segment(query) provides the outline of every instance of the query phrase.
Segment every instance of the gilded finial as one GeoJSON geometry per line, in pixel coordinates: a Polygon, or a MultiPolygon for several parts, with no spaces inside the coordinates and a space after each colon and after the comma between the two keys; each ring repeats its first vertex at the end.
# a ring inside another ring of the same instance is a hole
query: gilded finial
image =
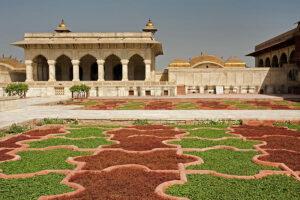
{"type": "Polygon", "coordinates": [[[151,28],[155,27],[154,26],[153,23],[149,17],[148,23],[147,21],[146,27],[151,28]]]}
{"type": "Polygon", "coordinates": [[[71,32],[66,25],[63,19],[62,19],[60,23],[55,30],[55,32],[62,33],[64,33],[71,32]]]}
{"type": "Polygon", "coordinates": [[[63,19],[62,18],[60,25],[59,23],[59,27],[66,27],[66,26],[63,19]]]}
{"type": "Polygon", "coordinates": [[[146,24],[145,28],[142,30],[145,32],[150,32],[154,34],[157,30],[154,26],[154,25],[151,19],[149,18],[148,22],[146,24]]]}

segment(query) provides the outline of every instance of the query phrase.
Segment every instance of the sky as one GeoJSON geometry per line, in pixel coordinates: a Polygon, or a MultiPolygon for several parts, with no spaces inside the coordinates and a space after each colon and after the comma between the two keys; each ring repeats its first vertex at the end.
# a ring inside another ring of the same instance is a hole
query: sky
{"type": "Polygon", "coordinates": [[[179,58],[187,59],[204,53],[217,55],[226,59],[231,56],[237,56],[245,60],[248,66],[254,66],[254,58],[244,56],[253,51],[255,45],[295,27],[294,23],[300,20],[300,0],[179,0],[46,0],[0,0],[0,54],[9,55],[23,60],[23,50],[9,44],[23,38],[25,32],[52,32],[63,17],[72,32],[132,32],[141,31],[150,17],[158,30],[155,36],[163,45],[164,55],[157,57],[157,68],[164,69],[172,59],[179,58]]]}

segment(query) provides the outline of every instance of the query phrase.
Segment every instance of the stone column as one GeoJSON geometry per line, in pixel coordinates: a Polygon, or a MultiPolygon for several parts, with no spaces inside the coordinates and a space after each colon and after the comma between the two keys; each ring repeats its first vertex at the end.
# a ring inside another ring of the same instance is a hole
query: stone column
{"type": "Polygon", "coordinates": [[[80,61],[78,60],[72,60],[71,63],[72,61],[73,69],[73,80],[71,81],[80,81],[79,76],[79,65],[80,61]]]}
{"type": "Polygon", "coordinates": [[[32,82],[33,80],[33,71],[32,62],[33,64],[32,60],[25,60],[26,70],[26,82],[32,82]]]}
{"type": "Polygon", "coordinates": [[[128,81],[128,66],[129,60],[127,59],[123,59],[121,60],[122,66],[122,81],[128,81]]]}
{"type": "Polygon", "coordinates": [[[48,60],[47,63],[48,61],[49,69],[49,80],[47,81],[56,81],[55,65],[56,61],[54,60],[48,60]]]}
{"type": "Polygon", "coordinates": [[[151,60],[144,60],[145,66],[145,79],[146,81],[150,81],[151,75],[151,60]]]}
{"type": "Polygon", "coordinates": [[[98,81],[104,81],[104,66],[105,60],[99,59],[97,60],[98,68],[98,81]]]}

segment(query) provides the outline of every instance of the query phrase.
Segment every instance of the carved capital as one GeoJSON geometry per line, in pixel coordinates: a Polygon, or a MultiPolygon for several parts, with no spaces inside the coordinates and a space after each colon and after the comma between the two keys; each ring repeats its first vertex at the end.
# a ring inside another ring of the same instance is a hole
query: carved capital
{"type": "Polygon", "coordinates": [[[151,64],[151,60],[144,60],[145,65],[150,65],[151,64]]]}
{"type": "Polygon", "coordinates": [[[80,61],[78,60],[73,60],[71,61],[73,65],[79,65],[80,61]]]}
{"type": "Polygon", "coordinates": [[[33,61],[31,60],[25,60],[25,65],[32,65],[33,61]]]}
{"type": "Polygon", "coordinates": [[[48,65],[55,65],[56,61],[54,60],[47,60],[48,65]]]}
{"type": "Polygon", "coordinates": [[[105,61],[106,60],[100,59],[98,59],[97,62],[98,65],[104,65],[105,61]]]}
{"type": "Polygon", "coordinates": [[[129,60],[127,59],[122,59],[121,61],[122,65],[127,65],[129,62],[129,60]]]}

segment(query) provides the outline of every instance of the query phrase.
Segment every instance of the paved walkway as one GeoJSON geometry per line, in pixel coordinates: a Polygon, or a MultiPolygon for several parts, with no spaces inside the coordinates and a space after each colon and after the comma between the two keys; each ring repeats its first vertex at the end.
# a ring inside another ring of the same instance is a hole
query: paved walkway
{"type": "Polygon", "coordinates": [[[217,119],[247,119],[270,120],[300,120],[300,110],[108,110],[104,111],[98,110],[78,110],[79,106],[24,106],[24,108],[8,111],[0,112],[0,128],[6,127],[14,123],[19,123],[30,120],[47,118],[78,119],[89,119],[112,120],[134,120],[138,119],[159,120],[194,120],[217,119]]]}

